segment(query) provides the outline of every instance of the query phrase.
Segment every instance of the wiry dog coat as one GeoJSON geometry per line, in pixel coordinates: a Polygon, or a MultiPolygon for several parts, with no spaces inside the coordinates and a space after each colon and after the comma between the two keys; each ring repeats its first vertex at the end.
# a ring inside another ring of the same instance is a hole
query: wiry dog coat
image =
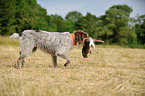
{"type": "Polygon", "coordinates": [[[78,31],[73,32],[75,33],[71,35],[69,32],[57,33],[59,32],[51,32],[35,30],[25,30],[20,34],[14,33],[10,38],[20,37],[20,39],[19,41],[21,50],[20,52],[20,56],[17,61],[19,69],[20,67],[21,69],[21,64],[24,65],[24,58],[33,52],[37,50],[37,48],[39,48],[48,53],[52,55],[54,67],[57,67],[57,56],[61,57],[67,60],[67,62],[63,65],[66,66],[71,62],[71,59],[65,55],[73,46],[73,44],[79,44],[83,43],[83,38],[87,38],[88,36],[88,34],[82,31],[76,32],[78,31]],[[72,36],[74,36],[74,40],[73,41],[72,36]]]}

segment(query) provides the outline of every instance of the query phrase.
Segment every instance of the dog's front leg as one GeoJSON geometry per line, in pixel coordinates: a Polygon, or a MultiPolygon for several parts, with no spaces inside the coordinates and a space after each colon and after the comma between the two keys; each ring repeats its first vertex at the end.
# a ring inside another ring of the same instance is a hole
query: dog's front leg
{"type": "Polygon", "coordinates": [[[64,54],[57,54],[58,56],[62,58],[67,60],[67,61],[64,65],[65,67],[69,65],[71,62],[71,58],[68,57],[64,54]]]}
{"type": "Polygon", "coordinates": [[[57,68],[57,56],[52,56],[54,68],[57,68]]]}

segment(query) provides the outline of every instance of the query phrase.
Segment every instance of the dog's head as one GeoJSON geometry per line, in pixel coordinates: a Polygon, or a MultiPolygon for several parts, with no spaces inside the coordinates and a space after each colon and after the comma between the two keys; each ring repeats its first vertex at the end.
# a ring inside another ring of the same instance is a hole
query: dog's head
{"type": "Polygon", "coordinates": [[[75,43],[75,45],[82,44],[83,44],[82,53],[83,57],[86,58],[88,57],[88,53],[91,53],[91,45],[93,47],[94,51],[97,51],[95,52],[100,53],[95,49],[95,45],[94,42],[100,42],[104,43],[104,41],[100,40],[93,39],[90,37],[89,37],[88,33],[83,32],[85,31],[78,30],[73,32],[75,39],[74,37],[75,43]]]}
{"type": "Polygon", "coordinates": [[[84,33],[86,32],[79,30],[74,31],[73,33],[75,37],[74,40],[75,38],[75,45],[82,44],[83,44],[83,42],[84,38],[88,38],[89,37],[88,33],[84,33]]]}

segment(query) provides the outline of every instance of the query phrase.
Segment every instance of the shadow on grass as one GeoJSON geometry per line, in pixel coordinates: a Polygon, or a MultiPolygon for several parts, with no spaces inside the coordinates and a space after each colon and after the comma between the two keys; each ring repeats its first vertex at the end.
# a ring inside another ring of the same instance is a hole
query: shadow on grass
{"type": "Polygon", "coordinates": [[[18,69],[17,64],[10,64],[12,65],[7,65],[8,68],[14,68],[18,69]]]}

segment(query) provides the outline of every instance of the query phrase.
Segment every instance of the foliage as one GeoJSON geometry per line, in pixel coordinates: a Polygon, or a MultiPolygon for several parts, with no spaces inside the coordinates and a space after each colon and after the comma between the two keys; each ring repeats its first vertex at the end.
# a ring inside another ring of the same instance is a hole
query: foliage
{"type": "Polygon", "coordinates": [[[47,22],[48,20],[48,25],[49,31],[56,31],[54,32],[58,31],[59,32],[63,32],[64,30],[64,23],[62,22],[64,22],[62,17],[56,14],[54,15],[52,15],[48,16],[47,22]]]}
{"type": "Polygon", "coordinates": [[[71,32],[72,33],[75,29],[74,25],[75,27],[75,21],[71,20],[64,20],[64,25],[66,33],[67,32],[71,32]]]}
{"type": "Polygon", "coordinates": [[[1,0],[0,3],[0,35],[10,35],[16,32],[20,33],[24,30],[32,29],[39,30],[45,30],[51,32],[56,32],[54,31],[61,32],[71,32],[71,33],[75,30],[79,29],[89,33],[90,36],[96,39],[100,39],[104,40],[107,44],[112,44],[127,45],[131,44],[132,45],[145,44],[145,15],[139,16],[135,19],[136,18],[130,18],[130,14],[133,10],[132,8],[125,4],[121,5],[114,5],[107,10],[106,9],[105,15],[103,15],[99,17],[97,17],[88,12],[84,17],[81,12],[75,11],[68,12],[64,20],[61,16],[57,14],[51,15],[47,15],[46,9],[42,8],[39,4],[37,4],[36,0],[1,0]]]}
{"type": "Polygon", "coordinates": [[[68,13],[65,18],[67,20],[71,20],[76,21],[80,18],[82,17],[82,13],[76,11],[72,11],[68,13]]]}
{"type": "Polygon", "coordinates": [[[89,33],[89,34],[91,37],[95,37],[95,33],[94,35],[95,31],[94,28],[95,30],[95,24],[97,21],[98,20],[96,16],[91,14],[92,13],[87,13],[87,15],[82,17],[83,18],[79,18],[76,22],[75,25],[75,29],[79,29],[89,33]]]}
{"type": "Polygon", "coordinates": [[[48,23],[46,21],[47,14],[46,9],[42,8],[41,6],[37,4],[36,0],[9,0],[11,1],[7,0],[1,0],[0,3],[1,1],[0,5],[1,3],[0,11],[1,15],[0,22],[1,28],[1,32],[0,34],[2,35],[6,35],[11,34],[15,32],[17,32],[19,33],[23,31],[23,30],[30,29],[48,30],[48,23]]]}
{"type": "Polygon", "coordinates": [[[105,15],[100,17],[100,22],[97,22],[99,26],[100,25],[102,28],[103,29],[99,29],[100,33],[100,36],[106,39],[107,41],[107,43],[117,43],[122,45],[123,44],[127,44],[129,43],[128,38],[130,39],[131,38],[135,38],[134,32],[135,33],[134,31],[133,33],[131,29],[130,29],[128,24],[129,20],[129,15],[132,11],[132,8],[131,8],[126,5],[115,5],[113,6],[107,10],[105,15]],[[101,23],[103,24],[100,24],[101,23]]]}
{"type": "Polygon", "coordinates": [[[137,37],[139,43],[144,44],[145,44],[145,15],[141,15],[143,16],[139,16],[137,21],[135,25],[137,37]]]}

